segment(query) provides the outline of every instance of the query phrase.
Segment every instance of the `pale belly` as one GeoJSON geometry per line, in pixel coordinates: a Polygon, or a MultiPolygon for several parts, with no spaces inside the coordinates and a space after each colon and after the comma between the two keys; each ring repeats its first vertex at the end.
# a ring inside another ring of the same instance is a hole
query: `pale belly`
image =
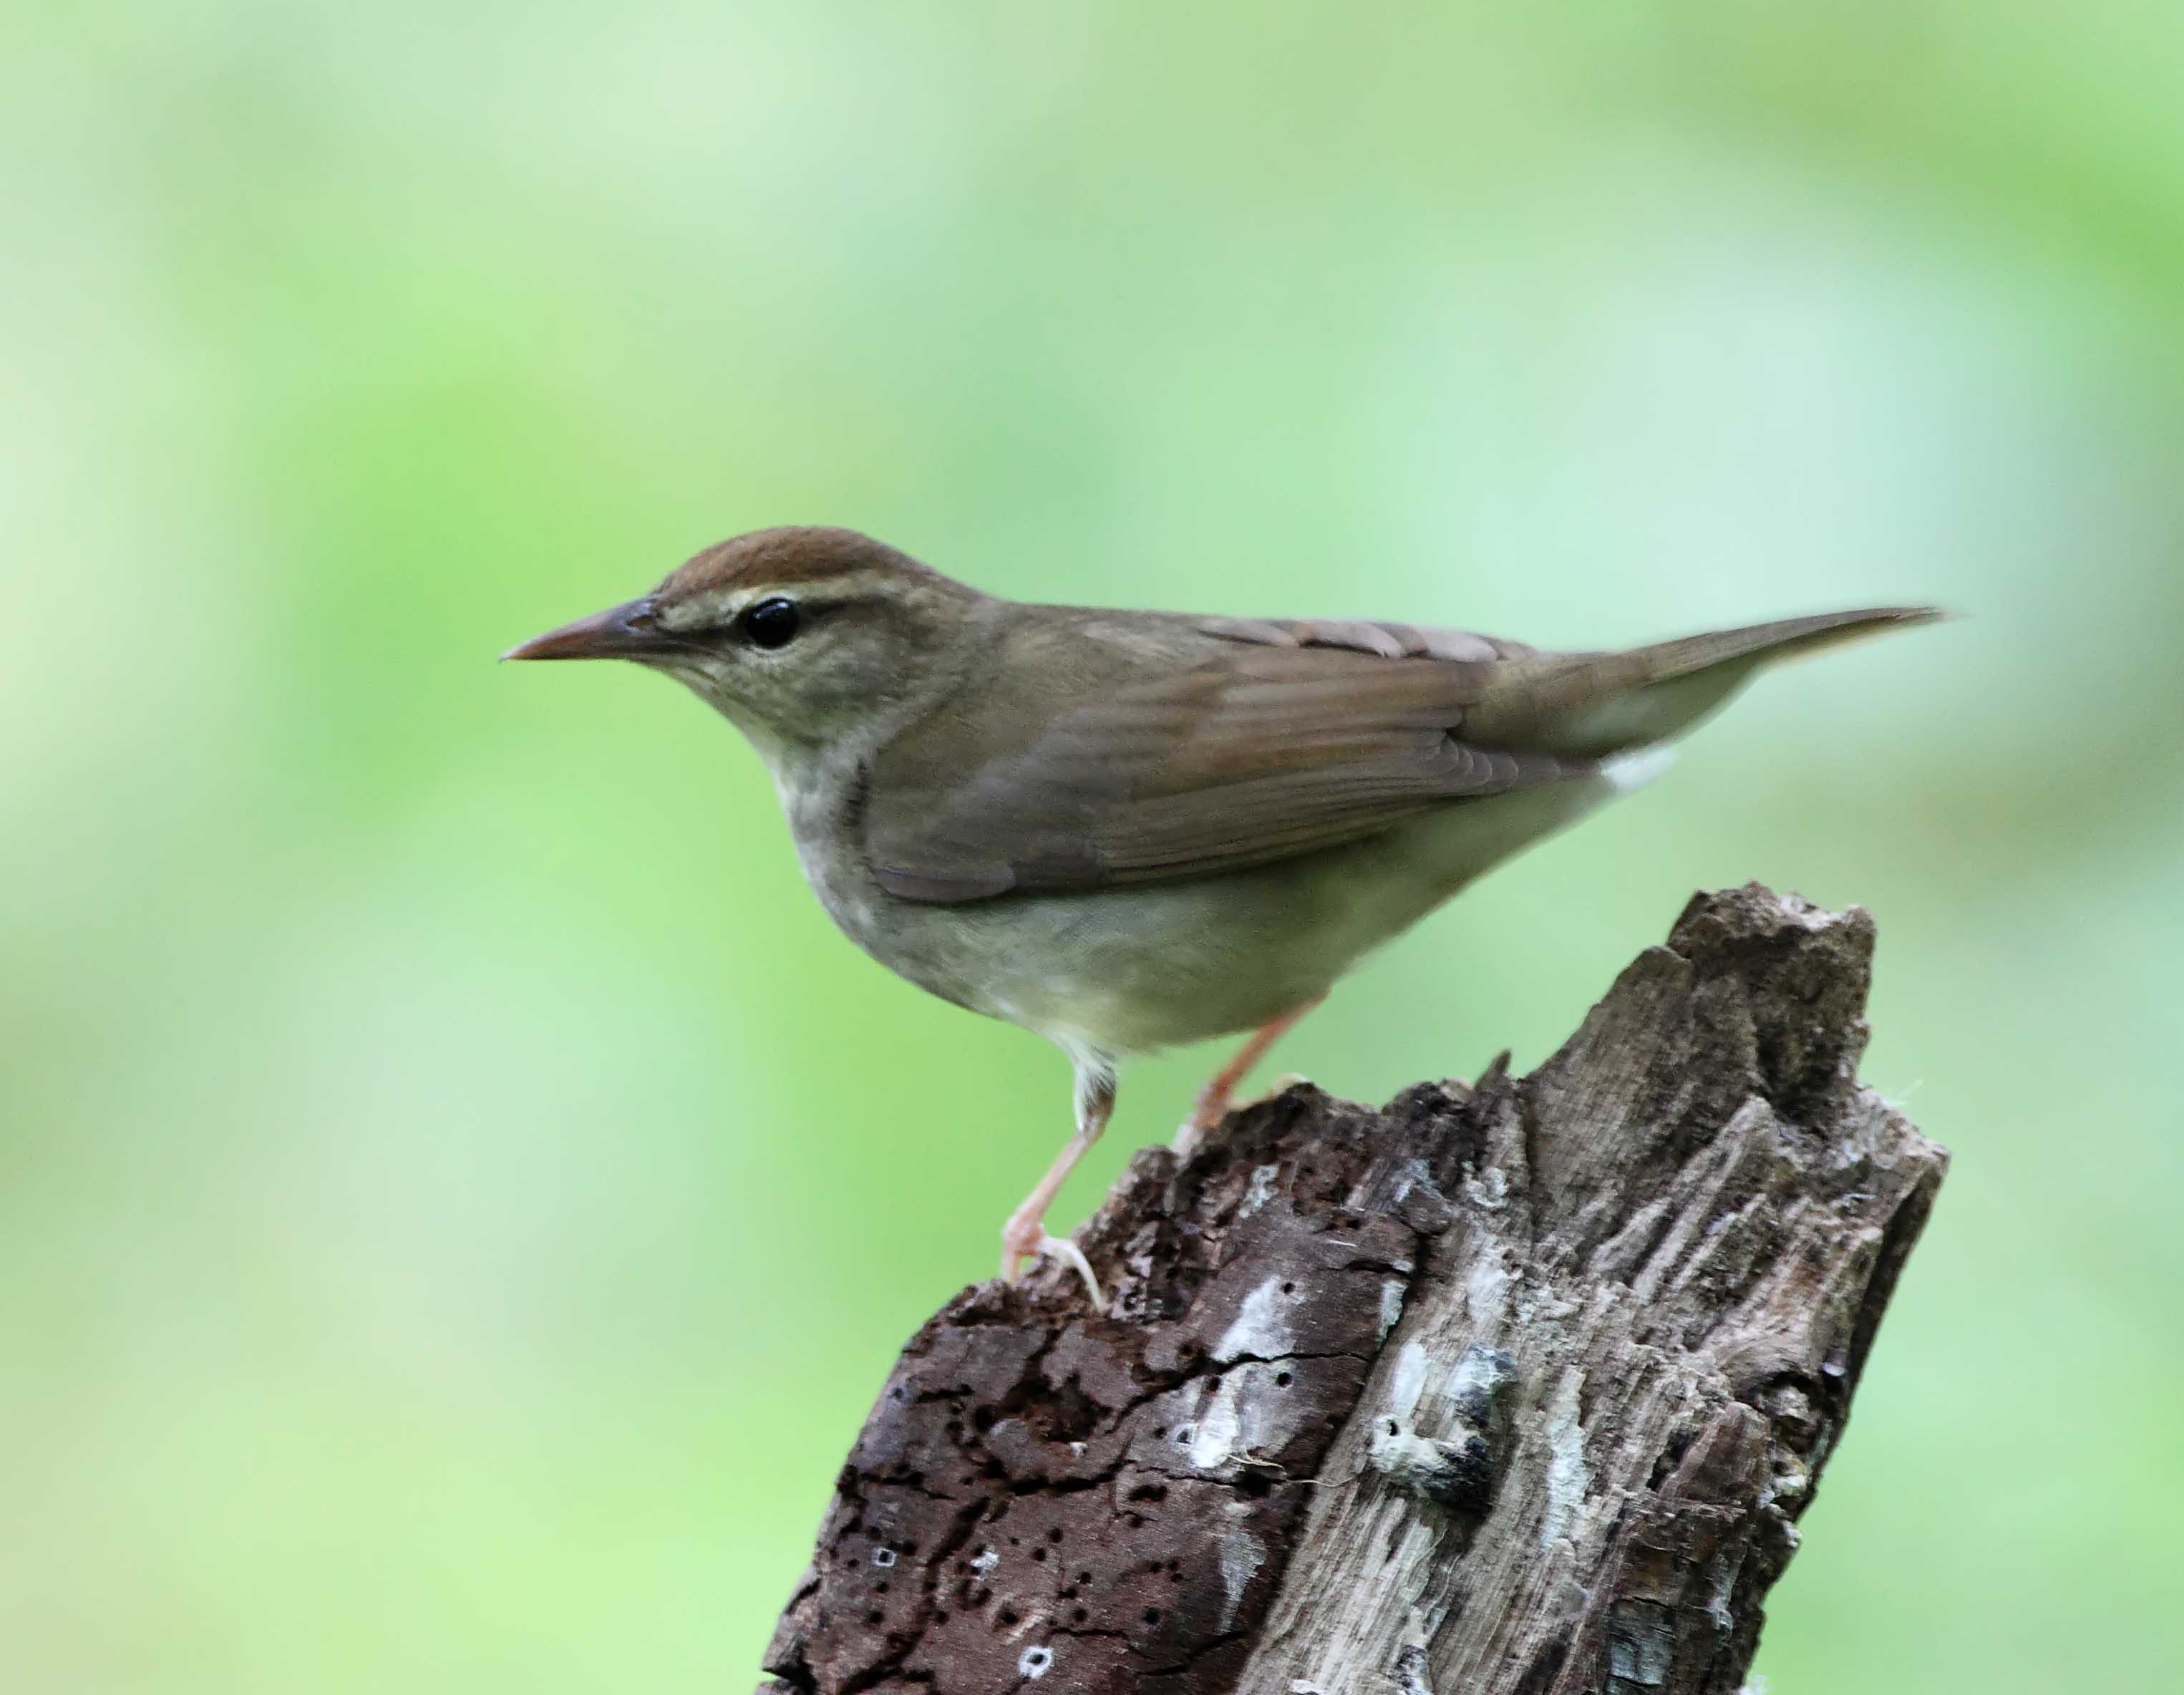
{"type": "Polygon", "coordinates": [[[1256,1027],[1318,996],[1370,950],[1393,938],[1493,865],[1620,792],[1604,777],[1445,808],[1362,843],[1242,873],[1078,895],[1023,896],[948,906],[905,902],[883,894],[853,867],[805,866],[822,899],[850,938],[892,969],[945,999],[1043,1034],[1067,1047],[1121,1057],[1256,1027]]]}

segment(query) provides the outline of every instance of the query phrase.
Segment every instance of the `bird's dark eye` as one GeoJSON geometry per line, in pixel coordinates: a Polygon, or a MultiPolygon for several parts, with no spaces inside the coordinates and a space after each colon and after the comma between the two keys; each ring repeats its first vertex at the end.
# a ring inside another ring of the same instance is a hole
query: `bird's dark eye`
{"type": "Polygon", "coordinates": [[[791,599],[774,596],[760,601],[747,608],[738,621],[743,634],[756,647],[771,650],[784,646],[797,635],[801,622],[800,611],[791,599]]]}

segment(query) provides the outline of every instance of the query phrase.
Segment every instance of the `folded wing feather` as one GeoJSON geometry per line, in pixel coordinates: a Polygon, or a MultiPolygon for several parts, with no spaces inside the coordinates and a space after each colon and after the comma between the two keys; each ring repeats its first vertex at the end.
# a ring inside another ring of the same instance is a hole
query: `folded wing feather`
{"type": "Polygon", "coordinates": [[[961,718],[911,730],[876,760],[864,828],[867,859],[880,884],[902,899],[944,903],[1184,878],[1244,868],[1366,839],[1424,811],[1596,773],[1600,758],[1666,739],[1718,705],[1759,662],[1787,652],[1932,616],[1915,609],[1883,609],[1717,633],[1622,653],[1557,655],[1465,632],[1343,621],[1200,620],[1202,650],[1182,666],[1168,658],[1117,674],[1111,685],[1042,728],[1002,722],[967,763],[961,718]]]}

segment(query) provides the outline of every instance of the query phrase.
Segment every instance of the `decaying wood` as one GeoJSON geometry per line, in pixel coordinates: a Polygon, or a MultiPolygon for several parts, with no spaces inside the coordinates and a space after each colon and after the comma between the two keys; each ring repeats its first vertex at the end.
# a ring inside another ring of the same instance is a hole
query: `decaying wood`
{"type": "Polygon", "coordinates": [[[1064,1272],[967,1291],[912,1339],[844,1468],[816,1553],[769,1648],[775,1695],[1049,1690],[1154,1695],[1560,1695],[1736,1691],[1753,1655],[1765,1595],[1797,1545],[1795,1526],[1837,1441],[1882,1312],[1941,1183],[1947,1156],[1856,1080],[1874,931],[1863,911],[1835,915],[1756,886],[1693,900],[1668,942],[1634,961],[1565,1046],[1530,1077],[1416,1085],[1379,1112],[1300,1086],[1240,1112],[1190,1162],[1141,1151],[1080,1239],[1116,1291],[1113,1313],[1095,1317],[1064,1272]]]}

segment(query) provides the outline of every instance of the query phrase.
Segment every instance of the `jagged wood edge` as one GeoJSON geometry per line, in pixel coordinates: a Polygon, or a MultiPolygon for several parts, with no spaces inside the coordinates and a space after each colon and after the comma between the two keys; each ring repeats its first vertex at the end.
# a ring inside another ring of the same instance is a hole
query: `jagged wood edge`
{"type": "Polygon", "coordinates": [[[1095,1319],[1058,1274],[967,1291],[912,1339],[844,1469],[814,1559],[766,1655],[780,1692],[926,1690],[967,1695],[1045,1681],[1067,1691],[1735,1691],[1757,1645],[1762,1599],[1796,1547],[1795,1525],[1839,1436],[1876,1325],[1945,1171],[1947,1156],[1855,1081],[1874,933],[1863,912],[1836,915],[1752,886],[1693,900],[1669,941],[1635,960],[1568,1044],[1532,1077],[1415,1087],[1378,1114],[1301,1087],[1239,1114],[1194,1162],[1142,1151],[1083,1235],[1089,1252],[1118,1275],[1115,1313],[1095,1319]]]}

